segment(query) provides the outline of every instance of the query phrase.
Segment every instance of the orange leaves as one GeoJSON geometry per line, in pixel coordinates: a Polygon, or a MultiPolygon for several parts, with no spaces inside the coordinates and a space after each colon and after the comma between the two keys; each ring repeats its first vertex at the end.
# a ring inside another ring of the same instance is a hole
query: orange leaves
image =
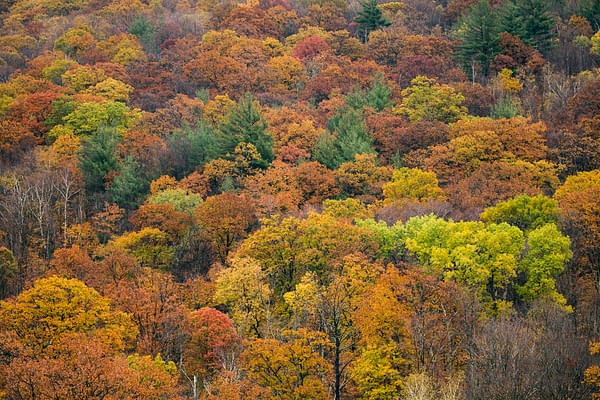
{"type": "Polygon", "coordinates": [[[0,123],[0,159],[2,163],[17,162],[21,157],[25,153],[35,145],[36,139],[32,132],[28,130],[14,121],[6,120],[2,120],[0,123]]]}
{"type": "Polygon", "coordinates": [[[272,396],[284,400],[291,400],[300,398],[322,400],[327,399],[327,392],[325,379],[330,369],[329,365],[321,356],[323,349],[328,347],[328,343],[323,333],[305,330],[285,331],[285,342],[280,342],[273,339],[259,339],[250,343],[248,348],[243,355],[249,377],[271,390],[272,396]]]}
{"type": "Polygon", "coordinates": [[[203,377],[207,377],[220,370],[233,368],[231,364],[236,357],[237,353],[241,350],[241,340],[232,321],[225,314],[212,308],[205,307],[191,313],[190,324],[191,322],[191,338],[186,345],[184,357],[187,373],[193,373],[203,377]]]}
{"type": "Polygon", "coordinates": [[[250,229],[256,222],[255,210],[248,198],[242,195],[240,196],[230,192],[228,192],[215,196],[209,197],[196,209],[195,214],[196,220],[203,230],[203,234],[212,244],[221,262],[224,263],[234,244],[238,241],[246,236],[250,229]]]}

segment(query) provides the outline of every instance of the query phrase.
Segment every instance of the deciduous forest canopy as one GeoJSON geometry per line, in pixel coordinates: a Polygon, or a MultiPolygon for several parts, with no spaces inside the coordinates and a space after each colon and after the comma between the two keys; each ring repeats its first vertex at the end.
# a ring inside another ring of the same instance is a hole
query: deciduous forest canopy
{"type": "Polygon", "coordinates": [[[104,399],[285,400],[581,400],[600,398],[600,229],[600,0],[0,0],[0,400],[104,399]]]}

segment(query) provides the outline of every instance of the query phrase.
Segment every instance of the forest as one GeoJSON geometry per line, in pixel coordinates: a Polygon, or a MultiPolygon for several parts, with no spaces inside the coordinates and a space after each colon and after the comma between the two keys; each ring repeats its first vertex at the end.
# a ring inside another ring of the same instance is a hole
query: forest
{"type": "Polygon", "coordinates": [[[600,0],[0,0],[0,400],[600,400],[600,0]]]}

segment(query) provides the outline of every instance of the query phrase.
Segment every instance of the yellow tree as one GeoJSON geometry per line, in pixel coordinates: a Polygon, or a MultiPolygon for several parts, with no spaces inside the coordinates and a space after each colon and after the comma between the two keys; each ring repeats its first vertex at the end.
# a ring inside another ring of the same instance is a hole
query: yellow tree
{"type": "Polygon", "coordinates": [[[76,333],[83,333],[101,340],[117,350],[121,350],[129,346],[138,333],[128,314],[118,311],[112,310],[109,299],[102,296],[97,292],[80,281],[75,279],[67,279],[53,276],[36,281],[32,289],[22,292],[19,296],[12,300],[0,302],[0,330],[7,331],[13,331],[22,343],[33,348],[43,349],[59,341],[66,335],[76,333]]]}
{"type": "Polygon", "coordinates": [[[243,355],[244,368],[250,379],[271,390],[272,399],[291,400],[324,400],[328,398],[326,379],[330,366],[321,355],[330,345],[326,337],[323,333],[305,330],[285,331],[283,342],[273,339],[258,339],[251,342],[243,355]]]}
{"type": "Polygon", "coordinates": [[[257,261],[249,258],[233,258],[230,262],[231,266],[221,271],[216,280],[216,291],[214,297],[215,303],[226,305],[229,309],[233,319],[245,335],[253,337],[263,337],[269,321],[270,314],[269,305],[272,294],[266,279],[266,275],[257,261]]]}
{"type": "Polygon", "coordinates": [[[402,200],[415,200],[420,201],[432,199],[444,199],[445,195],[438,185],[438,181],[435,173],[421,170],[417,168],[401,168],[394,171],[391,181],[383,185],[384,203],[389,204],[402,200]]]}

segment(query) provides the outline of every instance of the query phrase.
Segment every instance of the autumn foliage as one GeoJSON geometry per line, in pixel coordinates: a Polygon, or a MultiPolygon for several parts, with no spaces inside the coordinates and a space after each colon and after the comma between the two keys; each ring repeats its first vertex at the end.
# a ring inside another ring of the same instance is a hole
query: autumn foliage
{"type": "Polygon", "coordinates": [[[563,400],[600,398],[600,55],[600,3],[596,0],[382,0],[247,0],[166,1],[12,0],[0,4],[0,399],[383,400],[563,400]]]}

